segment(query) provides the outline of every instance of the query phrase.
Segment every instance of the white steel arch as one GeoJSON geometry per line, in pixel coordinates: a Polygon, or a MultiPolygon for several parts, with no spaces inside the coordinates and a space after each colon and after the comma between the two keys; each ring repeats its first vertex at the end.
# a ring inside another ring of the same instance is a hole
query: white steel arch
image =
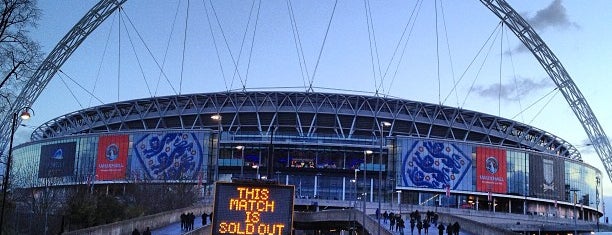
{"type": "MultiPolygon", "coordinates": [[[[565,98],[583,127],[600,158],[611,181],[612,181],[612,147],[605,133],[584,97],[559,60],[529,24],[507,3],[503,0],[479,0],[484,5],[503,21],[532,53],[548,74],[565,98]]],[[[0,150],[5,150],[10,131],[10,122],[11,114],[21,107],[29,106],[35,101],[57,71],[89,34],[98,27],[101,23],[127,0],[101,0],[70,30],[51,52],[22,90],[11,108],[11,112],[6,112],[2,120],[0,128],[1,143],[0,150]]]]}

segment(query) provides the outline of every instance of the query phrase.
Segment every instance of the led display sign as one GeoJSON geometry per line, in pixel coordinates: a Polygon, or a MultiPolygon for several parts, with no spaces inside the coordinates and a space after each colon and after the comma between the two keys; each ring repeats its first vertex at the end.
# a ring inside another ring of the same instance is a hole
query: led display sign
{"type": "Polygon", "coordinates": [[[292,231],[292,225],[294,186],[290,185],[280,185],[261,183],[226,183],[218,182],[216,186],[214,206],[212,235],[230,234],[249,235],[290,235],[292,231]]]}

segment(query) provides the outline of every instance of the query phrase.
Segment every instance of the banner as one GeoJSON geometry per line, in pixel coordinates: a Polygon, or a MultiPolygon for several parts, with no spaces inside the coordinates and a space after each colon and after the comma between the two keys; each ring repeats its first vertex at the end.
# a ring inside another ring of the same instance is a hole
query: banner
{"type": "Polygon", "coordinates": [[[529,179],[530,194],[540,198],[560,200],[564,200],[565,183],[564,161],[551,156],[530,154],[529,159],[530,176],[529,179]]]}
{"type": "Polygon", "coordinates": [[[39,178],[70,176],[74,174],[74,167],[76,148],[76,142],[69,142],[67,143],[61,143],[45,145],[41,146],[39,166],[39,173],[38,171],[39,178]]]}
{"type": "Polygon", "coordinates": [[[408,147],[403,159],[401,169],[404,186],[443,189],[447,187],[454,190],[473,190],[471,179],[472,177],[472,163],[471,156],[465,153],[471,152],[468,146],[459,145],[445,142],[435,141],[423,141],[419,140],[414,142],[408,141],[403,145],[408,147]]]}
{"type": "Polygon", "coordinates": [[[503,149],[498,149],[482,147],[477,147],[476,160],[477,163],[476,168],[477,176],[476,181],[477,191],[484,192],[507,193],[507,180],[506,151],[503,149]]]}
{"type": "Polygon", "coordinates": [[[129,143],[129,135],[112,135],[110,136],[99,136],[98,151],[96,161],[96,180],[107,180],[124,179],[126,175],[127,158],[129,143]]]}
{"type": "Polygon", "coordinates": [[[177,132],[162,132],[160,133],[153,133],[134,135],[133,155],[131,162],[131,172],[136,172],[144,178],[156,180],[197,180],[198,175],[204,162],[204,156],[201,142],[204,137],[203,133],[177,132]]]}

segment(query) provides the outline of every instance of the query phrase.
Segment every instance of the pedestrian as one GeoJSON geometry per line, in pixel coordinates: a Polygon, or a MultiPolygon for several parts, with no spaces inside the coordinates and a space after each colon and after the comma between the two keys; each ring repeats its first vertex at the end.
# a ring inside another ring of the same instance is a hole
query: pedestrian
{"type": "Polygon", "coordinates": [[[136,228],[135,227],[132,233],[132,235],[140,235],[140,233],[138,229],[136,228]]]}
{"type": "Polygon", "coordinates": [[[423,228],[423,225],[421,221],[418,221],[417,224],[418,235],[421,235],[421,232],[423,228]]]}
{"type": "Polygon", "coordinates": [[[376,218],[378,222],[380,218],[380,208],[377,208],[375,212],[376,218]]]}
{"type": "Polygon", "coordinates": [[[441,222],[437,227],[438,229],[438,235],[443,235],[445,227],[444,226],[441,222]]]}
{"type": "Polygon", "coordinates": [[[385,223],[387,222],[388,214],[386,210],[383,214],[383,219],[385,223]]]}
{"type": "Polygon", "coordinates": [[[400,216],[397,223],[398,224],[397,227],[399,228],[400,234],[401,235],[405,234],[404,233],[404,229],[405,227],[404,220],[400,217],[402,216],[400,216]]]}
{"type": "Polygon", "coordinates": [[[392,232],[393,231],[395,224],[396,220],[395,222],[395,217],[392,212],[391,214],[390,212],[389,218],[390,224],[389,228],[392,232]]]}
{"type": "Polygon", "coordinates": [[[410,221],[411,235],[413,235],[414,227],[415,229],[415,219],[413,218],[411,218],[410,221]]]}
{"type": "Polygon", "coordinates": [[[449,225],[448,223],[446,230],[447,230],[447,235],[453,235],[454,231],[453,226],[449,221],[449,225]]]}
{"type": "Polygon", "coordinates": [[[429,219],[425,219],[423,224],[424,232],[425,235],[428,235],[428,230],[430,226],[430,224],[429,219]]]}
{"type": "Polygon", "coordinates": [[[459,235],[460,227],[459,223],[457,222],[456,221],[453,225],[453,230],[455,235],[459,235]]]}
{"type": "Polygon", "coordinates": [[[181,229],[182,231],[186,230],[186,214],[184,213],[183,212],[180,216],[181,225],[181,229]]]}
{"type": "Polygon", "coordinates": [[[149,227],[145,228],[147,229],[141,234],[144,235],[151,235],[151,232],[149,227]]]}
{"type": "Polygon", "coordinates": [[[203,226],[207,224],[207,220],[208,214],[205,212],[203,212],[202,216],[201,214],[202,222],[201,220],[202,226],[203,226]]]}

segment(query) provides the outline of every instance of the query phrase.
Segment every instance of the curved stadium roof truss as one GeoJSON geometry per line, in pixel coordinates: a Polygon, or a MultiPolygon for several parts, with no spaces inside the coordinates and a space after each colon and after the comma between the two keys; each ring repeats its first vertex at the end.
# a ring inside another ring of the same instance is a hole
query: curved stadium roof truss
{"type": "Polygon", "coordinates": [[[73,112],[54,119],[42,125],[33,132],[32,140],[79,134],[129,131],[137,130],[198,129],[217,129],[219,124],[209,117],[214,114],[222,114],[221,130],[239,133],[250,133],[267,137],[273,131],[304,137],[324,136],[342,139],[375,139],[380,135],[378,124],[382,121],[392,122],[392,127],[384,132],[388,137],[393,135],[447,139],[510,147],[531,149],[573,159],[580,160],[580,153],[567,142],[545,131],[515,121],[481,113],[444,106],[407,100],[355,95],[303,92],[236,92],[234,93],[213,93],[160,97],[134,100],[103,105],[73,112]]]}

